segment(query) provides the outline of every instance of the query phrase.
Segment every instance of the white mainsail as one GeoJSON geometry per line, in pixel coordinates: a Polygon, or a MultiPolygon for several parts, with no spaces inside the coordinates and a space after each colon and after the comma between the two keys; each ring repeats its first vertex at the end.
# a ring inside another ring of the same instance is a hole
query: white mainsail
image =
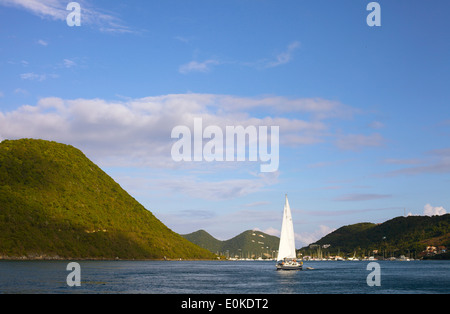
{"type": "Polygon", "coordinates": [[[286,196],[283,217],[281,233],[278,253],[277,260],[279,261],[285,259],[291,259],[289,258],[295,259],[296,257],[295,243],[293,223],[292,219],[291,212],[288,200],[287,195],[286,196]]]}

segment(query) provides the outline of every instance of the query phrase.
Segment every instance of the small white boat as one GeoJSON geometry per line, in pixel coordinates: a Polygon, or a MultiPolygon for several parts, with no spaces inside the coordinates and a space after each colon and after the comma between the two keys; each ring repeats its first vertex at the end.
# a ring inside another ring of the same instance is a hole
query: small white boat
{"type": "Polygon", "coordinates": [[[296,252],[295,247],[295,242],[293,224],[291,212],[287,196],[286,194],[281,233],[278,254],[277,259],[276,270],[302,270],[303,262],[297,260],[296,252]]]}

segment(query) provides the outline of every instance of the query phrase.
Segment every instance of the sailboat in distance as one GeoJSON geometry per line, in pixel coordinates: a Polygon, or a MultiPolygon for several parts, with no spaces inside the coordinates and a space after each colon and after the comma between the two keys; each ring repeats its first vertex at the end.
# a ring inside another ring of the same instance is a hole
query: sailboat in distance
{"type": "Polygon", "coordinates": [[[302,270],[303,263],[298,261],[295,248],[295,244],[294,231],[292,217],[287,195],[285,197],[285,202],[283,214],[283,218],[281,232],[279,247],[276,266],[277,270],[302,270]]]}

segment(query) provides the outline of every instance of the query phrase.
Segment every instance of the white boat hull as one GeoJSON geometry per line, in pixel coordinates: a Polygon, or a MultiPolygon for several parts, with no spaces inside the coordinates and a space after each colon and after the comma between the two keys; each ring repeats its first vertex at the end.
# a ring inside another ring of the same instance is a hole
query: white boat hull
{"type": "Polygon", "coordinates": [[[281,262],[276,264],[276,269],[279,270],[302,270],[303,264],[302,262],[281,262]]]}
{"type": "Polygon", "coordinates": [[[277,265],[277,270],[302,270],[302,266],[301,265],[299,266],[281,266],[277,265]]]}

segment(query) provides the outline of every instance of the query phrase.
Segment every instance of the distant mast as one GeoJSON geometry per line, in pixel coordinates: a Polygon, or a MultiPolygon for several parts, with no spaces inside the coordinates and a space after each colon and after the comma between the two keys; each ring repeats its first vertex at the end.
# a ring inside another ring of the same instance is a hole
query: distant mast
{"type": "Polygon", "coordinates": [[[296,259],[295,241],[293,224],[291,212],[287,196],[286,193],[285,199],[285,203],[284,208],[282,225],[281,232],[279,247],[277,259],[279,261],[285,259],[296,259]]]}

